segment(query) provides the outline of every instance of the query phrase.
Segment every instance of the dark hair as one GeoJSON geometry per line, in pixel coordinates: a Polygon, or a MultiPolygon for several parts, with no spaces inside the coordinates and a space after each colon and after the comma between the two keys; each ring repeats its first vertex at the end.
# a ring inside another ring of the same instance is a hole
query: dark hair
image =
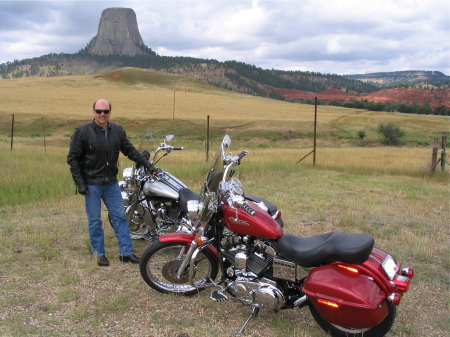
{"type": "MultiPolygon", "coordinates": [[[[95,110],[95,106],[98,101],[97,99],[93,104],[93,110],[95,110]]],[[[107,102],[109,103],[109,108],[111,111],[111,103],[107,102]]]]}

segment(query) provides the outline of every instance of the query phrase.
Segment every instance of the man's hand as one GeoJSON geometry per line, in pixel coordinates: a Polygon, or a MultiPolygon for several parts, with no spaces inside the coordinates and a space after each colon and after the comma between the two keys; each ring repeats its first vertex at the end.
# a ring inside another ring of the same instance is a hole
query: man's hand
{"type": "Polygon", "coordinates": [[[146,161],[144,165],[146,170],[152,175],[154,175],[159,176],[159,172],[157,168],[153,166],[150,162],[146,161]]]}
{"type": "Polygon", "coordinates": [[[83,195],[87,195],[88,193],[88,189],[86,185],[79,185],[77,188],[79,194],[83,195]]]}

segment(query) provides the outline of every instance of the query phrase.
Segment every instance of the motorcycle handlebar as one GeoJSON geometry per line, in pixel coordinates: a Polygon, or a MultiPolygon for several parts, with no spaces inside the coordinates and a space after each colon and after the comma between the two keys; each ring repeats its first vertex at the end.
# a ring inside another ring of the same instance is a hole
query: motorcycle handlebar
{"type": "Polygon", "coordinates": [[[184,147],[173,147],[173,150],[184,150],[184,147]]]}
{"type": "Polygon", "coordinates": [[[250,152],[247,152],[249,151],[244,150],[238,155],[239,159],[241,159],[250,152]]]}
{"type": "Polygon", "coordinates": [[[244,150],[238,155],[237,156],[237,164],[240,165],[241,159],[248,154],[249,154],[249,152],[245,150],[244,150]]]}

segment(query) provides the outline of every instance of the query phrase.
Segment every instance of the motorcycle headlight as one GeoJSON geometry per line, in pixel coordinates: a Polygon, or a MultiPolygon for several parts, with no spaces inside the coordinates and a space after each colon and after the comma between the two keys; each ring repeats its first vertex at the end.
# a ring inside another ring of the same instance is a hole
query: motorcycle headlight
{"type": "Polygon", "coordinates": [[[134,167],[128,167],[123,170],[123,178],[126,183],[126,187],[128,190],[128,191],[133,193],[137,191],[137,188],[136,179],[135,175],[139,174],[139,170],[135,170],[134,167]]]}
{"type": "Polygon", "coordinates": [[[124,169],[123,174],[123,179],[128,182],[131,180],[132,176],[132,167],[128,167],[124,169]]]}
{"type": "Polygon", "coordinates": [[[127,186],[127,182],[125,181],[119,181],[119,184],[118,182],[121,191],[124,192],[122,191],[126,191],[127,186]]]}
{"type": "Polygon", "coordinates": [[[197,220],[198,220],[198,215],[201,208],[201,203],[197,200],[189,200],[187,203],[188,213],[189,219],[194,222],[197,220]]]}

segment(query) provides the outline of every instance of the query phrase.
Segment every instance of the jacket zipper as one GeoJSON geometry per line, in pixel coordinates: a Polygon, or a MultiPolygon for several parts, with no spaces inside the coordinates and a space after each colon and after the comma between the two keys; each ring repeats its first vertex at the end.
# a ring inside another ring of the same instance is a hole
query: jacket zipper
{"type": "Polygon", "coordinates": [[[108,180],[109,162],[109,149],[108,142],[106,136],[106,130],[103,130],[103,139],[105,146],[106,152],[105,150],[106,160],[105,178],[105,180],[107,185],[108,185],[109,179],[108,180]]]}

